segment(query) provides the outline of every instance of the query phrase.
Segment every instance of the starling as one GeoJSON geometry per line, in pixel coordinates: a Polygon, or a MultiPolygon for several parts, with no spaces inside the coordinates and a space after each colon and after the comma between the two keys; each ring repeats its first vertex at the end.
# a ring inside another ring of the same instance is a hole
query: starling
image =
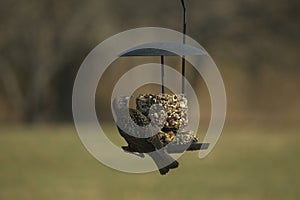
{"type": "MultiPolygon", "coordinates": [[[[129,97],[125,97],[119,96],[114,99],[113,104],[113,108],[115,113],[117,117],[117,124],[118,130],[121,136],[125,139],[128,144],[128,147],[124,147],[123,149],[130,152],[146,153],[153,159],[159,170],[161,175],[164,175],[168,173],[170,169],[178,168],[179,163],[170,156],[163,147],[164,146],[160,139],[158,132],[159,132],[159,128],[155,127],[155,123],[151,123],[151,120],[148,116],[149,112],[148,111],[144,114],[140,111],[128,107],[129,97]],[[152,130],[157,130],[156,134],[150,134],[144,129],[140,129],[136,126],[143,127],[149,126],[152,127],[152,130]]],[[[153,104],[155,100],[153,98],[149,104],[153,104]]]]}

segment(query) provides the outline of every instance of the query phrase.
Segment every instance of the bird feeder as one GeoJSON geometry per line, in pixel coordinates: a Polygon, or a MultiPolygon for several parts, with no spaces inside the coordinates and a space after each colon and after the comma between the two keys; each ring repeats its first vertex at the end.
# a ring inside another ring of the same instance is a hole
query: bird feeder
{"type": "MultiPolygon", "coordinates": [[[[150,56],[155,57],[159,57],[161,66],[161,94],[154,95],[152,94],[144,94],[143,98],[149,98],[155,96],[156,100],[163,102],[163,101],[168,102],[168,98],[179,98],[175,101],[180,105],[180,100],[188,102],[185,98],[185,85],[186,67],[186,63],[185,56],[202,56],[208,54],[203,50],[186,44],[186,27],[187,23],[186,16],[186,9],[184,0],[181,0],[182,5],[183,9],[183,38],[182,43],[174,43],[168,42],[152,43],[144,44],[130,49],[122,53],[120,57],[150,56]],[[182,94],[177,94],[173,95],[165,93],[165,84],[164,80],[165,72],[165,59],[172,56],[177,56],[181,57],[182,66],[181,67],[182,78],[181,85],[181,90],[182,94]]],[[[189,151],[202,150],[208,149],[210,143],[199,143],[193,133],[193,131],[185,131],[181,132],[174,133],[174,136],[170,140],[170,144],[166,146],[167,153],[181,153],[185,151],[189,151]],[[182,144],[184,143],[183,138],[188,138],[188,146],[182,144]]],[[[179,109],[182,111],[177,115],[181,118],[185,113],[184,109],[179,109]]],[[[122,148],[127,151],[132,151],[126,147],[122,148]]],[[[140,100],[137,98],[137,104],[140,100]]],[[[165,104],[166,108],[168,106],[166,102],[165,104]]],[[[147,111],[145,115],[148,115],[147,111]]]]}

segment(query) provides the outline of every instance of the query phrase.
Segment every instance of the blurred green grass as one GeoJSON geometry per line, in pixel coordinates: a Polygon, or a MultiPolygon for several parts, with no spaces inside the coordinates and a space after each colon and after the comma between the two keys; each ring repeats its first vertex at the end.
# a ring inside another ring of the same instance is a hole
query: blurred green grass
{"type": "MultiPolygon", "coordinates": [[[[80,199],[141,199],[145,200],[158,199],[266,199],[299,199],[300,195],[299,186],[300,188],[299,173],[300,165],[299,158],[300,148],[299,144],[300,138],[297,127],[293,129],[257,128],[226,128],[213,152],[203,160],[199,160],[196,153],[190,152],[181,157],[179,169],[173,170],[166,176],[160,176],[158,171],[146,174],[128,174],[116,171],[102,165],[87,152],[81,143],[73,126],[69,125],[47,125],[30,127],[20,126],[5,126],[0,128],[0,199],[20,199],[24,200],[31,199],[69,199],[73,200],[80,199]]],[[[111,133],[110,137],[117,142],[121,140],[116,133],[114,128],[108,127],[111,133]]]]}

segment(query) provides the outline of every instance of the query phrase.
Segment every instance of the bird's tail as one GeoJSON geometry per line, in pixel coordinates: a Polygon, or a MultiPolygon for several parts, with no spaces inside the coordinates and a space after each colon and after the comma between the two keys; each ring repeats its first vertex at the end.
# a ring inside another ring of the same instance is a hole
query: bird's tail
{"type": "Polygon", "coordinates": [[[159,170],[161,175],[164,175],[168,173],[170,169],[173,169],[178,167],[179,165],[179,163],[175,160],[163,150],[162,149],[159,151],[155,151],[148,153],[151,158],[153,159],[159,170]]]}

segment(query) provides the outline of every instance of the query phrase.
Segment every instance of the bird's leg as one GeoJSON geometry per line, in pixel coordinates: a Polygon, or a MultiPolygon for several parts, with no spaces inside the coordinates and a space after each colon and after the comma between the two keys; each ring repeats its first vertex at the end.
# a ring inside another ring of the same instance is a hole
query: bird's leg
{"type": "Polygon", "coordinates": [[[159,150],[160,149],[163,147],[162,141],[161,143],[158,133],[157,135],[154,135],[154,136],[147,139],[147,141],[151,143],[155,148],[159,150]]]}

